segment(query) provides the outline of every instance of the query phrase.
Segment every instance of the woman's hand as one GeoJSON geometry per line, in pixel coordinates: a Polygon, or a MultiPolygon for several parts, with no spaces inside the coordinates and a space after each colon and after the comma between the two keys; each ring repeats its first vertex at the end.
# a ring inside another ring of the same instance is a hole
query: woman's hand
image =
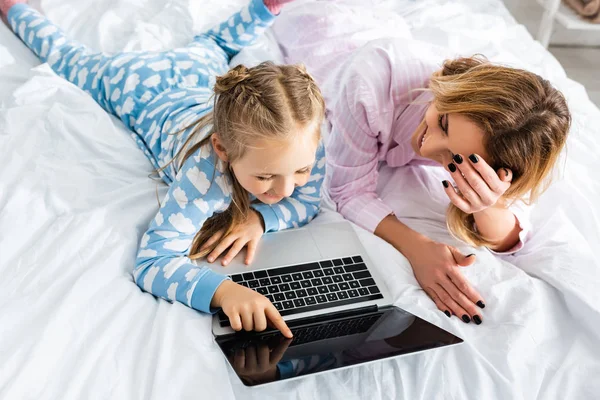
{"type": "Polygon", "coordinates": [[[247,254],[244,262],[249,265],[253,260],[256,250],[257,245],[264,232],[264,228],[262,218],[256,210],[251,210],[250,214],[246,222],[237,226],[224,238],[222,238],[224,231],[222,230],[218,232],[214,235],[202,246],[200,251],[216,242],[221,241],[216,247],[207,257],[208,261],[212,263],[223,253],[229,248],[229,250],[222,260],[222,265],[225,266],[247,245],[247,254]]]}
{"type": "Polygon", "coordinates": [[[220,284],[213,296],[211,303],[211,307],[216,308],[222,308],[223,312],[228,316],[232,329],[239,332],[242,328],[247,331],[264,331],[267,327],[268,321],[272,324],[274,328],[278,329],[285,337],[290,338],[293,336],[291,331],[277,310],[267,298],[260,294],[250,289],[228,280],[220,284]]]}
{"type": "Polygon", "coordinates": [[[477,325],[482,322],[477,306],[485,308],[482,298],[476,290],[472,288],[460,271],[460,267],[470,266],[475,260],[475,255],[464,256],[459,250],[451,246],[431,241],[424,241],[417,248],[413,248],[408,258],[416,278],[421,286],[438,307],[442,311],[449,317],[454,314],[460,317],[465,323],[469,323],[472,318],[477,325]]]}
{"type": "Polygon", "coordinates": [[[482,158],[474,154],[465,159],[460,154],[456,154],[453,158],[453,162],[447,165],[447,167],[453,177],[456,184],[456,189],[449,181],[442,181],[445,191],[452,203],[467,214],[471,214],[482,211],[495,205],[510,186],[512,178],[512,172],[506,168],[502,168],[497,172],[492,169],[482,158]]]}

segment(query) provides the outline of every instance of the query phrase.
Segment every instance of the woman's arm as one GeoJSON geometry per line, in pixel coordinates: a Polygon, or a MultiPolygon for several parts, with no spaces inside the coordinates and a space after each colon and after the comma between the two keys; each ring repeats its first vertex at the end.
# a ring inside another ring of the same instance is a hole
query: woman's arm
{"type": "Polygon", "coordinates": [[[520,241],[520,233],[522,230],[517,218],[511,210],[503,207],[490,207],[484,210],[473,214],[477,231],[485,238],[497,244],[490,246],[491,250],[501,253],[506,252],[514,248],[520,241]]]}

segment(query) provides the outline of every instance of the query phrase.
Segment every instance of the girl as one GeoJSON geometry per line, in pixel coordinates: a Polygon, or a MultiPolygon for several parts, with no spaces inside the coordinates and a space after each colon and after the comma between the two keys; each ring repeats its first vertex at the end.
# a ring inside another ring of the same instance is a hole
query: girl
{"type": "Polygon", "coordinates": [[[466,281],[457,267],[470,265],[476,260],[473,254],[465,256],[455,248],[432,240],[408,227],[394,215],[390,206],[379,199],[377,191],[378,164],[384,160],[391,167],[420,164],[444,166],[450,175],[438,185],[449,199],[446,221],[450,232],[469,245],[486,247],[498,253],[514,253],[524,245],[529,224],[523,204],[533,202],[545,189],[549,175],[566,141],[571,119],[565,99],[548,81],[530,72],[491,64],[481,57],[450,59],[442,64],[439,51],[424,43],[390,37],[370,41],[377,32],[378,26],[362,21],[377,21],[338,4],[320,2],[287,10],[273,28],[288,60],[302,59],[322,87],[327,100],[331,134],[328,140],[328,172],[330,179],[330,194],[345,217],[387,241],[408,258],[418,283],[447,316],[457,315],[466,323],[483,321],[479,309],[485,307],[483,299],[466,281]],[[361,15],[352,27],[348,23],[354,15],[361,15]],[[329,59],[331,51],[336,53],[335,65],[329,59]]]}
{"type": "Polygon", "coordinates": [[[132,135],[169,187],[159,211],[142,238],[133,277],[142,289],[170,301],[177,301],[204,312],[213,312],[222,307],[234,330],[265,330],[268,320],[286,336],[291,338],[291,333],[279,313],[267,298],[193,261],[207,257],[210,263],[229,247],[222,264],[227,264],[244,246],[248,246],[247,263],[251,262],[258,241],[263,233],[307,224],[318,212],[320,205],[320,189],[324,173],[324,149],[320,142],[320,127],[324,114],[324,103],[318,87],[302,67],[264,63],[249,69],[239,66],[227,72],[229,60],[245,46],[250,45],[271,24],[283,1],[252,0],[249,5],[215,28],[197,37],[186,47],[162,53],[123,53],[112,56],[96,53],[68,39],[49,21],[22,1],[5,1],[0,9],[12,28],[25,43],[60,75],[74,83],[94,97],[103,108],[117,116],[133,131],[132,135]]]}

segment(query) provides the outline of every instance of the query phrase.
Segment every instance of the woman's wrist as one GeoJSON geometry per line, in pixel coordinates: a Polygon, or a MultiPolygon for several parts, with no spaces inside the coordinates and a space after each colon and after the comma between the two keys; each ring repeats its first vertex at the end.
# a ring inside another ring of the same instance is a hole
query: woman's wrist
{"type": "Polygon", "coordinates": [[[391,244],[407,258],[410,260],[414,255],[419,253],[418,249],[427,243],[433,242],[433,240],[413,230],[403,223],[394,215],[390,214],[379,223],[374,233],[391,244]]]}

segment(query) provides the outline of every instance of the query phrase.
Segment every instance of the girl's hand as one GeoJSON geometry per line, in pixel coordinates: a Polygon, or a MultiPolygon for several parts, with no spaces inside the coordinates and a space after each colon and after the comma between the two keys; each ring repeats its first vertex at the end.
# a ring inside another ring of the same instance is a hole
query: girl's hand
{"type": "Polygon", "coordinates": [[[264,232],[264,228],[261,216],[255,210],[251,210],[249,217],[245,223],[235,227],[232,232],[224,238],[222,238],[224,231],[222,230],[218,232],[203,245],[200,250],[210,246],[215,242],[220,241],[216,248],[207,256],[208,261],[212,263],[223,253],[229,248],[229,250],[222,260],[222,265],[225,266],[247,245],[247,254],[244,263],[249,265],[253,260],[256,250],[257,245],[264,232]]]}
{"type": "Polygon", "coordinates": [[[250,289],[228,280],[225,280],[216,290],[210,305],[215,308],[220,307],[229,318],[231,328],[239,332],[242,328],[247,331],[262,331],[266,329],[268,321],[286,337],[290,338],[293,336],[291,331],[277,310],[267,298],[260,294],[250,289]]]}
{"type": "Polygon", "coordinates": [[[475,255],[464,256],[459,250],[451,246],[431,241],[425,241],[412,251],[409,260],[416,278],[421,286],[438,307],[442,311],[449,317],[454,314],[461,318],[465,323],[469,323],[472,318],[477,325],[482,322],[477,306],[481,308],[485,307],[482,298],[476,290],[472,288],[460,271],[460,267],[470,266],[475,260],[475,255]]]}
{"type": "Polygon", "coordinates": [[[474,154],[465,159],[460,154],[456,154],[453,158],[454,162],[450,163],[447,167],[454,179],[458,192],[450,182],[446,181],[442,181],[446,193],[453,204],[466,213],[471,214],[481,211],[495,205],[510,186],[512,178],[512,172],[506,168],[502,168],[497,172],[492,169],[482,158],[474,154]]]}
{"type": "Polygon", "coordinates": [[[26,0],[0,0],[0,14],[5,18],[8,13],[8,12],[13,5],[24,3],[28,3],[28,1],[26,0]]]}

